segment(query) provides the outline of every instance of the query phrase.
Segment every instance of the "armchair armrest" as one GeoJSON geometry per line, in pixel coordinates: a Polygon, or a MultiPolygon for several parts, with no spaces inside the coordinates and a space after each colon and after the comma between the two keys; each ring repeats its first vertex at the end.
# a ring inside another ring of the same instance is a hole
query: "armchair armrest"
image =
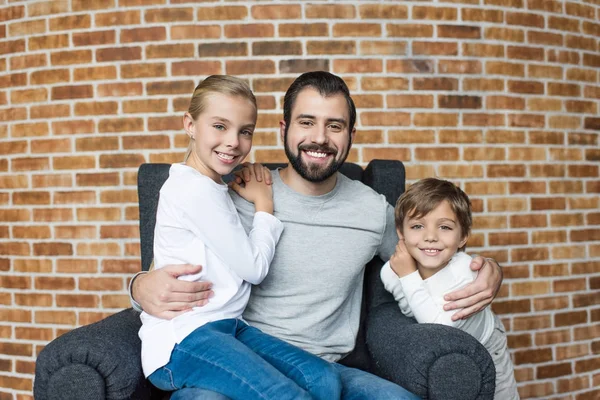
{"type": "Polygon", "coordinates": [[[451,400],[484,399],[493,399],[495,387],[495,368],[488,352],[477,340],[468,334],[455,328],[437,324],[417,324],[414,320],[403,315],[395,302],[388,302],[379,305],[370,310],[367,321],[367,346],[373,361],[373,366],[377,374],[400,385],[423,398],[451,400]]]}
{"type": "Polygon", "coordinates": [[[101,399],[150,399],[150,386],[144,378],[141,367],[140,355],[141,347],[138,332],[141,324],[138,313],[131,309],[127,309],[93,324],[78,328],[59,337],[47,345],[37,357],[34,390],[35,398],[39,400],[78,399],[94,400],[101,399]]]}

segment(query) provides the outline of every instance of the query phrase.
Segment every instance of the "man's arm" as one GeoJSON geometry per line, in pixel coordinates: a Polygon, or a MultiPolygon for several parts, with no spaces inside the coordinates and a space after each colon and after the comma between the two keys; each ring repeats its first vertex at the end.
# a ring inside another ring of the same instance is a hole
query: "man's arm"
{"type": "Polygon", "coordinates": [[[211,289],[212,283],[208,282],[191,282],[176,279],[181,275],[187,275],[199,273],[203,267],[185,264],[183,265],[169,265],[157,270],[153,270],[147,273],[137,275],[130,286],[130,295],[132,302],[138,303],[145,312],[158,318],[171,319],[188,311],[197,306],[204,306],[213,293],[211,289]]]}
{"type": "Polygon", "coordinates": [[[501,286],[503,277],[502,269],[496,261],[492,259],[484,259],[481,255],[473,258],[469,268],[474,271],[479,271],[478,275],[475,281],[462,289],[455,291],[444,296],[444,300],[449,301],[444,307],[445,311],[463,308],[454,314],[452,320],[465,319],[489,306],[497,294],[501,286]]]}

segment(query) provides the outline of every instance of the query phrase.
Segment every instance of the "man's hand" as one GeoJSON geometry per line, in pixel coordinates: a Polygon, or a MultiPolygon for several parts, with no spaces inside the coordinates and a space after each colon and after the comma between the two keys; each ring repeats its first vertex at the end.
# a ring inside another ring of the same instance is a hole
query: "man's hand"
{"type": "Polygon", "coordinates": [[[452,316],[453,321],[461,319],[465,319],[482,310],[489,305],[496,296],[502,283],[502,269],[494,259],[485,259],[481,256],[477,256],[471,261],[470,268],[474,271],[479,271],[478,275],[475,281],[461,289],[450,293],[444,296],[444,299],[450,302],[443,306],[446,311],[457,309],[462,309],[452,316]]]}
{"type": "Polygon", "coordinates": [[[264,178],[264,180],[267,185],[272,185],[272,178],[270,170],[266,167],[259,163],[254,163],[246,162],[242,164],[242,168],[234,173],[234,178],[236,183],[240,184],[243,182],[250,182],[252,178],[255,178],[258,182],[262,182],[264,178]]]}
{"type": "Polygon", "coordinates": [[[156,317],[164,319],[171,319],[188,311],[195,307],[200,307],[206,304],[213,293],[211,290],[212,282],[193,282],[178,280],[177,276],[200,273],[202,266],[184,265],[172,265],[138,276],[134,281],[132,287],[132,296],[142,307],[145,312],[156,317]]]}
{"type": "Polygon", "coordinates": [[[390,259],[390,266],[395,273],[400,278],[416,271],[416,263],[413,257],[407,251],[403,237],[399,235],[399,240],[395,249],[395,252],[390,259]]]}

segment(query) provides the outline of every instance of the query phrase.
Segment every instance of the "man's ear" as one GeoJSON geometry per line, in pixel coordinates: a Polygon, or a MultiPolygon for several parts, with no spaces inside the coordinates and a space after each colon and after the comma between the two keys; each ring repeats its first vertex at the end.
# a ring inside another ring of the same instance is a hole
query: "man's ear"
{"type": "Polygon", "coordinates": [[[279,124],[280,130],[280,138],[282,143],[284,143],[284,139],[285,133],[286,124],[284,120],[280,120],[279,124]]]}
{"type": "Polygon", "coordinates": [[[195,122],[191,115],[187,112],[186,112],[183,117],[183,126],[186,133],[190,138],[194,138],[195,133],[194,132],[194,128],[195,122]]]}
{"type": "Polygon", "coordinates": [[[356,132],[356,128],[353,128],[351,132],[350,133],[350,143],[353,144],[355,138],[356,132]]]}

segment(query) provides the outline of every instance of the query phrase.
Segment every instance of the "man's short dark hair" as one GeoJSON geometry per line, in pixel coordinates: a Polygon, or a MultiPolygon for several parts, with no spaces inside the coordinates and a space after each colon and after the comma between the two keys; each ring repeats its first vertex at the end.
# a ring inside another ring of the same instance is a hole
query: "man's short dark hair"
{"type": "Polygon", "coordinates": [[[284,99],[283,112],[283,117],[287,127],[290,126],[292,110],[299,93],[306,88],[313,88],[317,91],[324,97],[341,94],[345,97],[348,107],[349,120],[348,123],[348,133],[350,134],[354,128],[356,117],[356,110],[355,105],[350,95],[349,90],[346,84],[340,77],[325,71],[314,71],[303,73],[294,81],[286,92],[284,99]]]}

